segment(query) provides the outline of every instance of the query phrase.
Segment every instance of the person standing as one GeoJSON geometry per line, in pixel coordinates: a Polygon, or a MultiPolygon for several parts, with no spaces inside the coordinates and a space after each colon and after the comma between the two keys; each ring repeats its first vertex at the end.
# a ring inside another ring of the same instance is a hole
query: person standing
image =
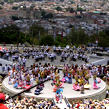
{"type": "Polygon", "coordinates": [[[109,92],[108,88],[106,91],[106,97],[104,98],[108,98],[109,92]]]}
{"type": "Polygon", "coordinates": [[[59,98],[59,93],[57,91],[56,96],[56,101],[58,104],[59,98]]]}
{"type": "Polygon", "coordinates": [[[18,59],[19,65],[21,65],[21,60],[22,62],[20,55],[18,59]]]}
{"type": "Polygon", "coordinates": [[[26,66],[26,58],[24,56],[22,60],[24,66],[26,66]]]}
{"type": "Polygon", "coordinates": [[[84,94],[84,86],[82,82],[81,88],[81,92],[79,93],[84,94]]]}
{"type": "Polygon", "coordinates": [[[5,73],[8,73],[8,67],[6,63],[5,68],[5,73]]]}
{"type": "Polygon", "coordinates": [[[11,51],[13,47],[13,44],[11,44],[11,51]]]}
{"type": "Polygon", "coordinates": [[[53,51],[56,52],[56,46],[54,44],[53,49],[53,51]]]}
{"type": "Polygon", "coordinates": [[[60,103],[62,103],[63,95],[62,94],[62,90],[59,95],[59,99],[60,103]]]}
{"type": "Polygon", "coordinates": [[[0,93],[0,109],[8,109],[8,107],[4,105],[5,97],[6,96],[2,93],[0,93]]]}
{"type": "Polygon", "coordinates": [[[6,59],[9,60],[9,52],[7,50],[6,55],[6,59]]]}
{"type": "Polygon", "coordinates": [[[32,74],[31,76],[30,79],[30,84],[33,86],[34,79],[32,74]]]}
{"type": "Polygon", "coordinates": [[[0,62],[0,73],[2,73],[2,64],[0,62]]]}

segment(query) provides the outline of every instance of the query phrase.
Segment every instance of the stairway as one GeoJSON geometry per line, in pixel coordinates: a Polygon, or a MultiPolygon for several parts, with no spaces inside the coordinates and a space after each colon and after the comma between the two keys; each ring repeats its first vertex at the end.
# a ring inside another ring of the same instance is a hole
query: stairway
{"type": "Polygon", "coordinates": [[[66,104],[65,100],[63,99],[62,98],[62,103],[58,102],[57,104],[55,97],[54,100],[54,101],[57,106],[61,109],[65,109],[63,108],[68,109],[69,109],[67,105],[66,104]]]}

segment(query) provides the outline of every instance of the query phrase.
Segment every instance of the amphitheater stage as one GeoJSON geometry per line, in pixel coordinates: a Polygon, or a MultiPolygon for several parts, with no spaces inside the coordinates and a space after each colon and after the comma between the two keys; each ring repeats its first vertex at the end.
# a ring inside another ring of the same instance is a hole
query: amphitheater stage
{"type": "MultiPolygon", "coordinates": [[[[89,80],[89,82],[91,86],[92,87],[88,90],[85,90],[83,95],[82,93],[81,95],[80,91],[77,91],[73,90],[73,84],[64,83],[63,90],[63,96],[67,98],[68,99],[79,99],[88,98],[100,100],[104,99],[106,95],[106,85],[104,81],[102,79],[100,84],[99,82],[97,85],[97,86],[101,88],[97,89],[93,89],[92,85],[93,83],[93,78],[92,76],[89,80]]],[[[45,85],[44,89],[41,91],[40,95],[36,95],[34,94],[35,88],[31,89],[30,92],[26,92],[21,96],[33,96],[35,97],[44,99],[45,98],[53,98],[55,97],[55,93],[52,91],[54,86],[51,85],[51,81],[52,83],[51,79],[50,81],[48,81],[44,83],[45,85]]],[[[2,83],[3,87],[9,94],[9,95],[13,96],[12,95],[19,93],[25,89],[16,89],[12,86],[14,85],[9,85],[8,83],[8,79],[10,78],[6,77],[3,81],[2,83]]],[[[60,72],[60,76],[62,79],[62,72],[60,72]]],[[[74,78],[72,82],[74,83],[75,82],[74,78]]],[[[34,85],[36,84],[34,81],[34,85]]]]}

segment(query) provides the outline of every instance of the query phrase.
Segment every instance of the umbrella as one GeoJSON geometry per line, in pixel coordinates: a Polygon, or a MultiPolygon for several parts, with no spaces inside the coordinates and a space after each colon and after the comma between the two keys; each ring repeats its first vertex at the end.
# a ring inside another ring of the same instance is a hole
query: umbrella
{"type": "Polygon", "coordinates": [[[5,46],[3,49],[8,50],[5,46]]]}
{"type": "Polygon", "coordinates": [[[7,50],[9,50],[5,47],[0,46],[0,51],[7,50]]]}
{"type": "Polygon", "coordinates": [[[0,51],[4,50],[3,49],[3,47],[0,47],[0,51]]]}

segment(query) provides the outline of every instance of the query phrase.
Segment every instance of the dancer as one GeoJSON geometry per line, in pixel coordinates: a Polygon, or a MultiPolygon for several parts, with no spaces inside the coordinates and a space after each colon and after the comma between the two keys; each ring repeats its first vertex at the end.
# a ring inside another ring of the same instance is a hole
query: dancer
{"type": "Polygon", "coordinates": [[[59,95],[57,91],[56,96],[56,101],[58,104],[59,99],[59,95]]]}

